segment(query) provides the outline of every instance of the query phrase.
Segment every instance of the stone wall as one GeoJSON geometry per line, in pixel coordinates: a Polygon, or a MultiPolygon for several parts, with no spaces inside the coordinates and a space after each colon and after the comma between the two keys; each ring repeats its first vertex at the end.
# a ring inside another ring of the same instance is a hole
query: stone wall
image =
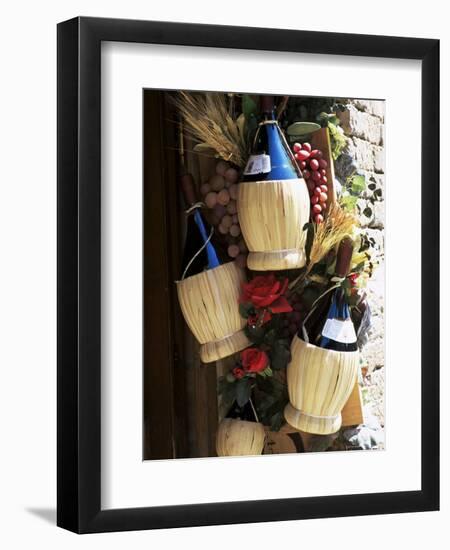
{"type": "Polygon", "coordinates": [[[335,163],[336,175],[340,180],[344,180],[355,171],[365,176],[367,184],[375,184],[375,190],[368,190],[358,204],[361,213],[365,210],[366,205],[372,209],[372,215],[368,217],[362,214],[361,215],[361,226],[382,231],[384,227],[384,187],[385,183],[384,168],[384,101],[348,100],[343,110],[337,111],[337,115],[340,120],[341,126],[347,139],[347,146],[343,153],[335,163]],[[381,199],[372,205],[367,199],[378,189],[382,191],[381,199]]]}
{"type": "Polygon", "coordinates": [[[362,388],[366,417],[375,416],[380,424],[384,427],[384,224],[385,220],[384,209],[385,171],[384,154],[384,101],[348,100],[342,102],[343,108],[336,112],[347,140],[347,145],[343,153],[335,163],[336,178],[342,183],[355,172],[365,176],[367,185],[372,184],[373,190],[368,189],[358,203],[361,225],[374,240],[381,256],[381,262],[368,283],[368,297],[372,312],[372,326],[367,344],[363,348],[362,357],[366,366],[364,370],[365,375],[362,388]],[[382,193],[374,203],[368,200],[378,188],[382,193]],[[362,213],[368,206],[372,212],[369,216],[362,213]]]}

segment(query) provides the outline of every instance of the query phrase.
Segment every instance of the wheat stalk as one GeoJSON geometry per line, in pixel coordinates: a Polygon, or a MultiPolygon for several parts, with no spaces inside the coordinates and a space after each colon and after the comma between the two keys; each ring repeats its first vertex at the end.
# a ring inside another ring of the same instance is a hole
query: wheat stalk
{"type": "Polygon", "coordinates": [[[186,132],[199,142],[205,144],[216,152],[219,157],[240,167],[244,166],[247,159],[247,149],[245,117],[241,115],[235,120],[231,115],[228,109],[225,94],[209,92],[196,94],[185,92],[179,92],[173,100],[184,120],[186,132]]]}
{"type": "Polygon", "coordinates": [[[300,275],[289,284],[289,288],[293,289],[299,286],[304,279],[308,276],[315,264],[321,261],[329,251],[337,246],[345,237],[352,236],[358,224],[357,218],[352,214],[345,211],[336,201],[330,207],[327,215],[322,223],[318,224],[314,224],[314,235],[309,258],[309,262],[306,268],[300,275]]]}
{"type": "Polygon", "coordinates": [[[352,235],[358,222],[355,216],[343,210],[337,202],[332,204],[327,215],[322,223],[315,225],[315,231],[312,245],[310,253],[310,261],[308,265],[308,272],[333,248],[341,242],[344,238],[352,235]]]}

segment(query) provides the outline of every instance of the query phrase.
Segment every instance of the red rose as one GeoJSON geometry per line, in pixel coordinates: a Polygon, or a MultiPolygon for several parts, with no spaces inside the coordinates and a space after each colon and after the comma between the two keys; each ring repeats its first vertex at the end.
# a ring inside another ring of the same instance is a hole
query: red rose
{"type": "Polygon", "coordinates": [[[241,359],[244,370],[248,372],[252,372],[256,373],[261,372],[268,366],[269,359],[266,353],[256,348],[248,348],[241,352],[241,359]]]}
{"type": "Polygon", "coordinates": [[[238,367],[235,367],[232,371],[233,376],[237,379],[240,379],[244,377],[245,376],[245,372],[242,368],[238,367]]]}
{"type": "Polygon", "coordinates": [[[247,320],[247,324],[250,326],[261,326],[266,323],[270,321],[272,317],[271,312],[266,309],[261,312],[254,315],[250,315],[247,320]]]}
{"type": "Polygon", "coordinates": [[[267,308],[273,313],[292,312],[292,308],[284,296],[288,286],[288,279],[284,278],[282,282],[278,281],[274,275],[265,275],[257,276],[248,283],[243,285],[243,291],[241,297],[241,302],[246,303],[251,303],[256,309],[267,308]]]}

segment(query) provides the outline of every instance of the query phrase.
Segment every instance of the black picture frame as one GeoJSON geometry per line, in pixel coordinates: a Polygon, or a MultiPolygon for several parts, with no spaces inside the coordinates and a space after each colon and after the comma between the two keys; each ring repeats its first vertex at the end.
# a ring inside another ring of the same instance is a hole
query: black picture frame
{"type": "Polygon", "coordinates": [[[58,25],[58,136],[58,396],[57,525],[78,533],[85,533],[316,518],[438,510],[439,506],[439,40],[257,28],[77,17],[58,25]],[[421,361],[421,437],[421,491],[414,491],[216,503],[105,510],[101,510],[101,428],[100,405],[101,383],[100,354],[101,321],[100,224],[100,124],[100,50],[102,41],[128,42],[313,53],[422,60],[422,226],[421,361]]]}

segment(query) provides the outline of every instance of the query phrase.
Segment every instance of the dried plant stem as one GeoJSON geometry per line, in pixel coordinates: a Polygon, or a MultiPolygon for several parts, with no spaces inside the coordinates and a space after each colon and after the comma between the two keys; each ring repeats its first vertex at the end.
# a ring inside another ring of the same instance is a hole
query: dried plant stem
{"type": "Polygon", "coordinates": [[[234,119],[229,111],[225,94],[212,92],[193,94],[185,92],[180,92],[173,100],[185,122],[185,131],[200,143],[205,144],[216,152],[218,156],[243,168],[246,161],[247,153],[245,119],[242,114],[238,119],[234,119]]]}

